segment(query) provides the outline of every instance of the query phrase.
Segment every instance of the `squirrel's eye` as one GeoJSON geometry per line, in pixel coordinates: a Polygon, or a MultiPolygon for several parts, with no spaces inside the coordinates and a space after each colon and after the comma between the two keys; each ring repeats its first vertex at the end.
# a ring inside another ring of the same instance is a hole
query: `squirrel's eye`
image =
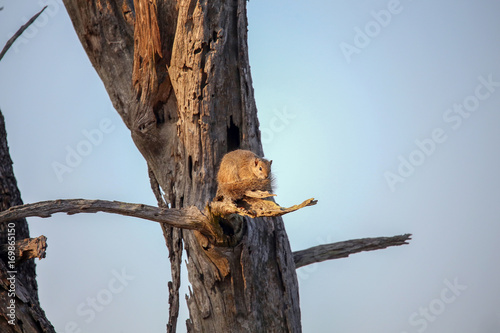
{"type": "Polygon", "coordinates": [[[259,171],[262,171],[262,167],[259,167],[259,171]]]}

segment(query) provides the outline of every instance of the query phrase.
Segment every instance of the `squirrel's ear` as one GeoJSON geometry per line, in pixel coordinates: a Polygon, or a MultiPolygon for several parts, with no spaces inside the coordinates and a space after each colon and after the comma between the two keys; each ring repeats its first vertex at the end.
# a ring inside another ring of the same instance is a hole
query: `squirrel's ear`
{"type": "Polygon", "coordinates": [[[269,163],[269,165],[272,165],[272,162],[274,161],[270,160],[269,163]]]}
{"type": "Polygon", "coordinates": [[[254,162],[256,167],[259,163],[259,159],[257,158],[255,158],[255,161],[254,162]]]}

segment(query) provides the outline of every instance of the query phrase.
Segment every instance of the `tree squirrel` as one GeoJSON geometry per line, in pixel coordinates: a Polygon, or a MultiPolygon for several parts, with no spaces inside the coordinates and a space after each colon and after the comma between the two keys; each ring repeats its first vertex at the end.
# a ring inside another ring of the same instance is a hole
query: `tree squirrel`
{"type": "Polygon", "coordinates": [[[247,191],[254,191],[258,190],[272,192],[272,187],[273,177],[271,173],[271,166],[272,162],[259,157],[251,151],[239,149],[228,153],[222,159],[217,176],[218,187],[216,197],[220,200],[222,196],[224,200],[236,201],[242,199],[247,191]]]}

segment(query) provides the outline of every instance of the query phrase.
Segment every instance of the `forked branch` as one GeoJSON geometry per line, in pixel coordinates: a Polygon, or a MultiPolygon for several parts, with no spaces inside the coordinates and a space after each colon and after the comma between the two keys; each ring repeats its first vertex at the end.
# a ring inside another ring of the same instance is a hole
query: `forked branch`
{"type": "Polygon", "coordinates": [[[297,268],[318,262],[335,259],[348,257],[351,254],[365,251],[369,251],[387,248],[390,246],[397,246],[407,244],[411,238],[411,234],[406,234],[390,237],[382,237],[357,239],[322,245],[317,246],[304,250],[293,252],[294,259],[296,267],[297,268]]]}

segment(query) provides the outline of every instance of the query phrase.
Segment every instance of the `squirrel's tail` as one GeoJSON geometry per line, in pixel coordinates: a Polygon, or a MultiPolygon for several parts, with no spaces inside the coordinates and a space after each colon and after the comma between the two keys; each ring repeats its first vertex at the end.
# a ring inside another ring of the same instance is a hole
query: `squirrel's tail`
{"type": "Polygon", "coordinates": [[[219,184],[217,191],[217,198],[223,197],[230,200],[234,201],[242,199],[247,191],[254,191],[256,190],[272,192],[273,184],[273,179],[274,178],[270,177],[265,179],[249,179],[233,182],[227,183],[223,183],[219,184]]]}

